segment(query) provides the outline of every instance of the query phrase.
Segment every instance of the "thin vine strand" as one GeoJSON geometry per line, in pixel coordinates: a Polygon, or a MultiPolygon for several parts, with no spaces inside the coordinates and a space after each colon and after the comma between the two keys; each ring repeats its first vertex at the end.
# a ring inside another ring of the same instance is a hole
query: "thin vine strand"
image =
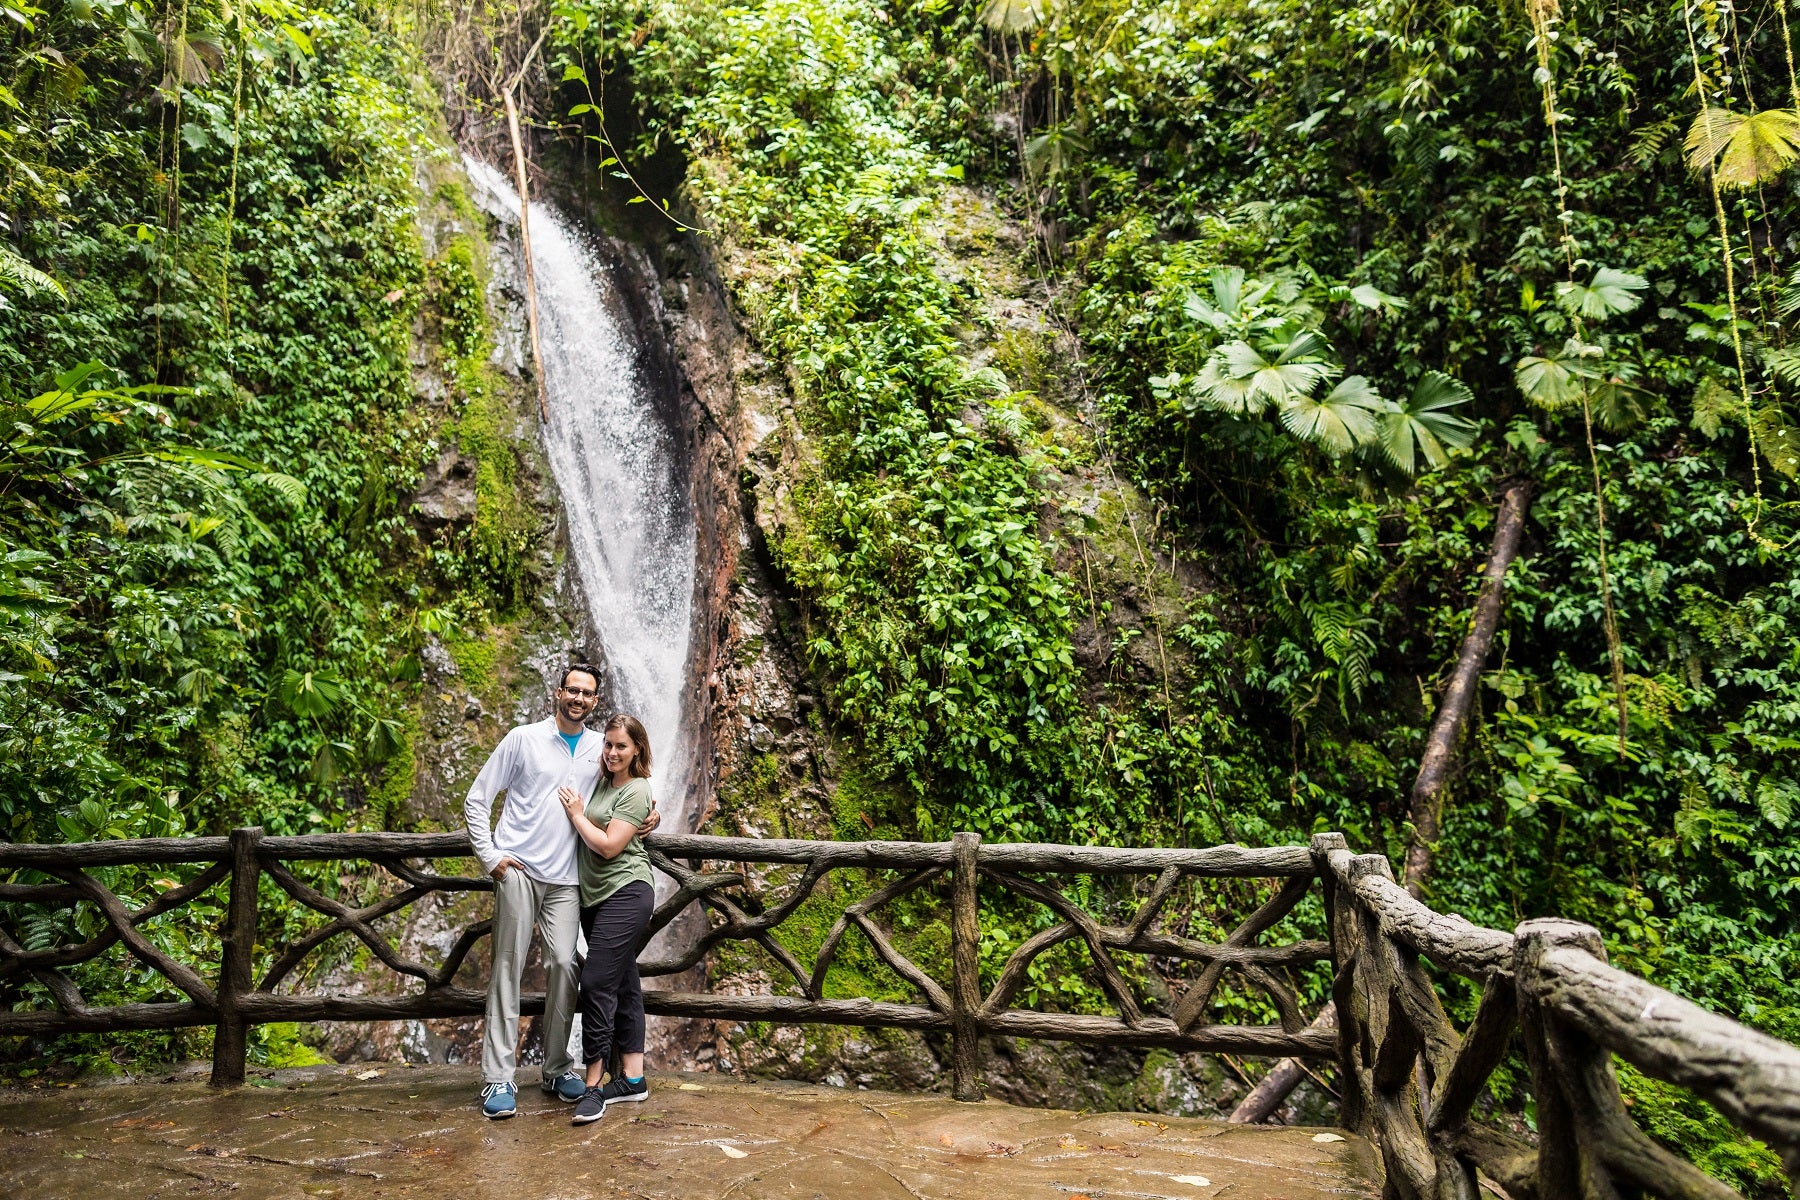
{"type": "Polygon", "coordinates": [[[1796,74],[1795,58],[1787,14],[1786,0],[1775,0],[1778,17],[1781,28],[1790,88],[1790,100],[1797,114],[1800,115],[1800,75],[1796,74]]]}
{"type": "Polygon", "coordinates": [[[221,309],[224,346],[228,364],[234,361],[231,337],[230,281],[241,135],[242,91],[244,76],[244,61],[247,49],[242,10],[240,6],[236,11],[238,39],[235,84],[234,82],[232,149],[221,277],[221,309]]]}
{"type": "MultiPolygon", "coordinates": [[[[1769,545],[1758,530],[1764,503],[1754,408],[1750,393],[1736,298],[1735,272],[1728,224],[1717,174],[1717,158],[1709,160],[1707,167],[1709,186],[1714,205],[1725,280],[1729,323],[1744,413],[1754,491],[1751,512],[1747,520],[1747,531],[1760,544],[1769,545]]],[[[1693,0],[1684,0],[1684,28],[1689,46],[1702,122],[1708,120],[1705,82],[1693,28],[1693,0]]]]}
{"type": "MultiPolygon", "coordinates": [[[[1608,644],[1609,660],[1618,713],[1618,746],[1621,757],[1626,754],[1629,726],[1622,647],[1610,580],[1603,481],[1594,434],[1590,398],[1584,385],[1581,396],[1585,439],[1592,472],[1598,540],[1598,570],[1603,609],[1603,628],[1608,644]]],[[[1534,0],[1530,7],[1539,65],[1539,79],[1546,122],[1550,132],[1558,203],[1558,216],[1568,281],[1575,286],[1576,246],[1572,231],[1572,213],[1567,202],[1567,186],[1560,153],[1559,116],[1555,100],[1554,76],[1550,51],[1551,32],[1546,7],[1553,0],[1534,0]]],[[[1578,340],[1586,337],[1579,314],[1570,314],[1578,340]]]]}

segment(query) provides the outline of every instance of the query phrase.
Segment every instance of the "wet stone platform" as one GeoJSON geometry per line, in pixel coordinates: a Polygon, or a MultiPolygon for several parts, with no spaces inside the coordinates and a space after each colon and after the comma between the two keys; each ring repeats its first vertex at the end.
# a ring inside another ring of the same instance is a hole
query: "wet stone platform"
{"type": "Polygon", "coordinates": [[[274,1071],[235,1091],[214,1092],[197,1080],[0,1091],[0,1196],[93,1199],[228,1195],[246,1198],[392,1197],[689,1200],[952,1200],[1163,1198],[1253,1200],[1372,1197],[1370,1147],[1338,1130],[1230,1126],[1196,1119],[1025,1109],[992,1102],[970,1105],[935,1096],[735,1081],[718,1075],[652,1075],[648,1102],[616,1106],[597,1124],[573,1128],[569,1108],[531,1086],[521,1090],[519,1117],[489,1122],[475,1109],[476,1075],[468,1068],[392,1065],[274,1071]]]}

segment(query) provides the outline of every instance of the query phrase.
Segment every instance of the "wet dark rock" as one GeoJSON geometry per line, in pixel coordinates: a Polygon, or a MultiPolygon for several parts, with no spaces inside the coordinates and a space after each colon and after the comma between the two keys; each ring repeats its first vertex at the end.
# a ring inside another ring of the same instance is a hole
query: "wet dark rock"
{"type": "Polygon", "coordinates": [[[426,469],[421,485],[412,498],[413,506],[425,527],[433,529],[474,520],[477,504],[475,484],[476,464],[453,449],[447,451],[426,469]]]}

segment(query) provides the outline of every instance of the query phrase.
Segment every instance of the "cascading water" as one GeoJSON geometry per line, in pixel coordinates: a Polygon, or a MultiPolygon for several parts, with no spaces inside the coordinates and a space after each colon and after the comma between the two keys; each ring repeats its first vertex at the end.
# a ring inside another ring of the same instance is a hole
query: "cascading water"
{"type": "MultiPolygon", "coordinates": [[[[667,832],[685,832],[691,745],[683,724],[696,563],[696,531],[693,511],[670,429],[645,386],[629,333],[608,298],[613,287],[591,248],[552,205],[532,202],[530,224],[548,412],[541,435],[566,516],[570,550],[593,626],[602,641],[615,706],[640,717],[650,738],[656,770],[652,782],[667,832]]],[[[469,157],[465,166],[486,209],[511,225],[518,222],[519,198],[501,171],[469,157]]]]}

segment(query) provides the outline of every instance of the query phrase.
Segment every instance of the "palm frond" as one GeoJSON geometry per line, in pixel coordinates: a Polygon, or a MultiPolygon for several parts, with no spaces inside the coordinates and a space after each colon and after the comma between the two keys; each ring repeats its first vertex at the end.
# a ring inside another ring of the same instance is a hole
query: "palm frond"
{"type": "Polygon", "coordinates": [[[1294,436],[1318,445],[1333,457],[1339,457],[1374,439],[1377,427],[1376,416],[1385,403],[1364,376],[1354,375],[1341,380],[1326,396],[1316,400],[1305,394],[1293,394],[1281,405],[1280,414],[1283,424],[1294,436]]]}
{"type": "Polygon", "coordinates": [[[1641,305],[1642,297],[1636,294],[1648,286],[1647,280],[1642,276],[1601,266],[1587,285],[1567,281],[1556,284],[1556,296],[1559,304],[1566,310],[1588,320],[1600,321],[1610,316],[1631,311],[1641,305]]]}
{"type": "Polygon", "coordinates": [[[1800,155],[1800,115],[1792,109],[1769,109],[1747,114],[1709,105],[1695,119],[1685,139],[1688,164],[1696,173],[1712,167],[1720,188],[1743,189],[1771,182],[1800,155]]]}

